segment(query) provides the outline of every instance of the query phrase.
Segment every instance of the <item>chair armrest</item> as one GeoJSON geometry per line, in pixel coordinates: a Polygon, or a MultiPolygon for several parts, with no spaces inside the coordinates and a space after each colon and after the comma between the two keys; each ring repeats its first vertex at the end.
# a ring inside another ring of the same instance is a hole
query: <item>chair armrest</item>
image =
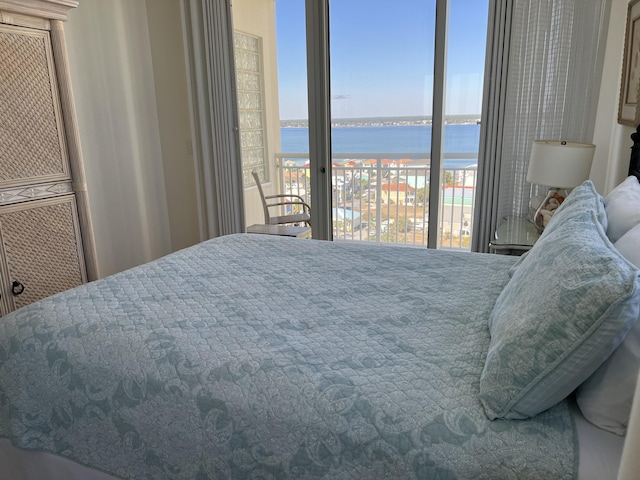
{"type": "Polygon", "coordinates": [[[310,206],[305,202],[303,197],[299,195],[291,194],[275,194],[271,195],[265,196],[265,200],[272,199],[279,199],[283,198],[287,199],[291,199],[293,198],[298,199],[297,201],[289,200],[281,202],[272,203],[268,203],[266,207],[289,205],[302,205],[304,209],[308,212],[310,212],[310,206]]]}
{"type": "Polygon", "coordinates": [[[306,210],[310,211],[310,207],[307,203],[299,201],[288,201],[284,202],[279,202],[267,204],[267,207],[272,207],[288,205],[302,205],[306,210]]]}
{"type": "Polygon", "coordinates": [[[302,196],[293,194],[272,194],[274,195],[269,195],[264,197],[265,199],[286,198],[295,198],[299,199],[300,202],[304,202],[304,198],[302,196]]]}

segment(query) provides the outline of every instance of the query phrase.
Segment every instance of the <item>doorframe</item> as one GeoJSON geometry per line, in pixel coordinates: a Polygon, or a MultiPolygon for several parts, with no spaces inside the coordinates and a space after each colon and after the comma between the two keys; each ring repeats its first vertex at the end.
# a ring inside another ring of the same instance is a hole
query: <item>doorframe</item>
{"type": "Polygon", "coordinates": [[[307,40],[307,70],[309,142],[310,178],[312,209],[311,222],[313,239],[332,240],[333,230],[331,211],[332,206],[331,163],[330,55],[329,30],[329,0],[306,0],[305,8],[307,40]]]}
{"type": "Polygon", "coordinates": [[[449,0],[436,0],[436,18],[434,46],[434,73],[432,109],[432,118],[430,168],[429,209],[428,213],[429,225],[427,243],[427,248],[438,248],[440,241],[439,228],[442,215],[440,202],[441,194],[441,180],[444,134],[444,124],[446,89],[446,65],[449,0]]]}

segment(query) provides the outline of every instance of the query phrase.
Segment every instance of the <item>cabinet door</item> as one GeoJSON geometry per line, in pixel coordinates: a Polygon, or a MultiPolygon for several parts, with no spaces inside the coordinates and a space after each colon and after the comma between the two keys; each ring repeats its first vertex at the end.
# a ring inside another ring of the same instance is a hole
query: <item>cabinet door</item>
{"type": "Polygon", "coordinates": [[[0,233],[2,241],[5,271],[5,289],[1,294],[11,301],[16,309],[33,302],[84,283],[86,279],[74,195],[45,200],[35,201],[0,208],[0,233]]]}
{"type": "Polygon", "coordinates": [[[68,179],[70,175],[59,99],[49,32],[45,31],[0,24],[0,188],[68,179]]]}

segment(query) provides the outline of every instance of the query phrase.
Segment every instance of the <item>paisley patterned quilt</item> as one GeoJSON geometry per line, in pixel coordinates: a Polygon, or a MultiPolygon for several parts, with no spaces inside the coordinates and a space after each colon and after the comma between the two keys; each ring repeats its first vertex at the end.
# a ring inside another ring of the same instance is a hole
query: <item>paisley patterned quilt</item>
{"type": "Polygon", "coordinates": [[[208,241],[159,260],[40,301],[0,319],[0,434],[22,448],[48,451],[125,479],[571,479],[577,475],[577,441],[566,401],[530,420],[488,420],[478,399],[479,381],[490,339],[487,319],[515,258],[503,256],[326,242],[254,235],[235,235],[208,241]]]}

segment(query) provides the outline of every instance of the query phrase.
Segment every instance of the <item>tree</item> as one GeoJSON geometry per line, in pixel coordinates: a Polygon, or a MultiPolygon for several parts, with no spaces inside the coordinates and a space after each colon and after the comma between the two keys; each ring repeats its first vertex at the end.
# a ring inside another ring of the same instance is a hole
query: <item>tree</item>
{"type": "Polygon", "coordinates": [[[429,193],[430,189],[428,184],[422,188],[418,189],[416,192],[416,200],[417,204],[423,204],[427,202],[429,197],[429,193]]]}
{"type": "Polygon", "coordinates": [[[445,186],[454,186],[454,180],[453,175],[451,171],[445,171],[445,186]]]}

